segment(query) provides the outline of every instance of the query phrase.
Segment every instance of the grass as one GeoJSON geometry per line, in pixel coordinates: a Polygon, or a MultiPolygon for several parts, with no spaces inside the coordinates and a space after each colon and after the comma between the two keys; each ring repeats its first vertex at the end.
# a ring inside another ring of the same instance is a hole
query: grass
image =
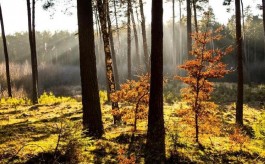
{"type": "MultiPolygon", "coordinates": [[[[82,106],[80,102],[68,97],[57,97],[50,93],[45,93],[40,98],[40,104],[32,106],[29,100],[23,98],[1,99],[0,110],[0,163],[24,163],[29,162],[38,163],[41,159],[46,160],[54,158],[57,162],[66,163],[66,161],[90,163],[143,163],[144,159],[144,148],[147,124],[146,120],[140,120],[135,135],[134,143],[130,145],[132,133],[132,125],[128,124],[122,124],[118,126],[112,124],[111,108],[108,104],[101,103],[105,133],[102,139],[98,140],[87,138],[82,136],[82,106]]],[[[186,108],[186,104],[182,102],[170,101],[164,107],[164,111],[166,131],[166,149],[167,163],[265,163],[265,143],[261,133],[257,136],[257,129],[261,129],[265,127],[259,126],[261,116],[265,115],[263,106],[252,101],[244,105],[244,121],[245,125],[241,138],[246,139],[241,143],[231,140],[231,135],[238,136],[240,134],[234,134],[235,110],[235,106],[234,102],[219,102],[218,110],[217,114],[221,122],[221,129],[220,134],[201,134],[200,139],[203,147],[199,147],[194,143],[193,129],[192,125],[181,122],[183,116],[179,115],[177,111],[186,108]]],[[[101,101],[106,101],[105,93],[101,91],[101,101]]],[[[254,94],[262,91],[253,93],[254,96],[260,97],[254,94]]],[[[223,92],[226,90],[221,90],[217,92],[223,92]]]]}

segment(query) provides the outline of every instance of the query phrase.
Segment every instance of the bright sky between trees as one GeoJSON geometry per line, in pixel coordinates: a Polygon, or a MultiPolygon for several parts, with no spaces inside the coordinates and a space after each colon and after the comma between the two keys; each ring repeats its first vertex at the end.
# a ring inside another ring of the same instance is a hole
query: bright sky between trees
{"type": "MultiPolygon", "coordinates": [[[[45,31],[43,30],[52,31],[60,30],[77,31],[77,19],[76,12],[75,8],[71,8],[72,15],[66,14],[64,12],[64,6],[57,6],[55,13],[51,18],[51,16],[54,11],[44,11],[42,8],[42,2],[37,0],[36,5],[36,30],[39,31],[45,31]]],[[[18,32],[23,32],[27,31],[27,13],[26,0],[0,0],[2,8],[5,26],[6,34],[12,34],[18,32]]],[[[223,6],[223,0],[210,0],[209,4],[213,9],[217,21],[224,25],[234,12],[233,10],[229,13],[226,12],[226,7],[223,6]]],[[[164,5],[164,20],[168,21],[172,19],[172,3],[167,1],[164,5]]],[[[244,0],[244,7],[251,5],[251,9],[253,13],[258,14],[262,14],[256,7],[258,3],[261,3],[261,1],[255,0],[244,0]]],[[[151,18],[151,0],[146,0],[145,9],[145,14],[148,22],[150,23],[151,18]]],[[[178,3],[176,3],[176,16],[178,21],[179,15],[178,3]]],[[[183,8],[185,8],[186,4],[185,1],[182,5],[183,8]]],[[[182,12],[184,14],[187,12],[183,9],[182,12]]],[[[232,3],[232,9],[234,4],[232,3]]],[[[72,2],[76,2],[75,0],[72,2]]]]}

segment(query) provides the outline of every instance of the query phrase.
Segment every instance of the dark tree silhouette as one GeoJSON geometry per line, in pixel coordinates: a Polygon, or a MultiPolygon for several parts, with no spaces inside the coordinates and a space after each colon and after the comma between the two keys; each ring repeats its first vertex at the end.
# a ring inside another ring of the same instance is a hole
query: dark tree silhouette
{"type": "Polygon", "coordinates": [[[236,111],[236,124],[240,125],[241,127],[243,124],[243,58],[242,41],[241,22],[240,2],[240,1],[241,0],[235,0],[235,4],[236,20],[236,32],[237,58],[237,65],[238,63],[237,70],[238,74],[237,89],[237,94],[236,111]]]}
{"type": "Polygon", "coordinates": [[[32,0],[32,9],[31,11],[30,0],[27,0],[27,4],[28,22],[28,29],[30,48],[31,56],[32,74],[32,86],[33,84],[32,93],[32,100],[33,104],[37,104],[38,102],[38,71],[37,56],[36,47],[35,30],[35,0],[32,0]]]}
{"type": "Polygon", "coordinates": [[[1,4],[0,5],[0,14],[1,28],[3,43],[4,53],[5,57],[6,69],[6,78],[7,82],[8,96],[11,97],[12,97],[11,86],[10,74],[9,63],[9,57],[8,52],[6,39],[4,26],[4,22],[2,13],[1,4]]]}
{"type": "Polygon", "coordinates": [[[165,159],[165,131],[164,127],[163,106],[163,0],[152,0],[152,10],[151,37],[152,35],[151,42],[151,79],[149,107],[148,120],[148,126],[146,148],[146,155],[145,162],[149,164],[150,163],[162,163],[165,159]]]}
{"type": "Polygon", "coordinates": [[[98,138],[102,137],[103,131],[102,116],[101,112],[99,94],[97,77],[96,72],[97,72],[96,67],[95,45],[94,40],[93,18],[92,3],[91,1],[83,0],[77,0],[77,5],[78,27],[79,40],[80,60],[80,67],[81,79],[82,93],[83,115],[83,125],[85,130],[88,130],[88,135],[98,138]]]}

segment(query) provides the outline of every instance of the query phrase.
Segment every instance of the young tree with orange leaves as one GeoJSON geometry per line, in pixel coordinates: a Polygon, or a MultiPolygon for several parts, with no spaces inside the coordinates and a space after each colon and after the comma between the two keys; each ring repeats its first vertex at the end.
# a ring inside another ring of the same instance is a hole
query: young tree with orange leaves
{"type": "Polygon", "coordinates": [[[206,101],[210,99],[210,95],[213,90],[213,83],[209,81],[209,79],[216,78],[222,78],[226,74],[232,71],[226,69],[226,65],[221,60],[224,56],[228,54],[232,51],[232,47],[230,46],[225,49],[212,49],[208,46],[211,42],[216,40],[220,40],[222,37],[219,33],[222,29],[221,27],[215,31],[201,32],[193,33],[192,38],[194,41],[192,50],[190,53],[193,57],[192,59],[185,62],[180,68],[185,70],[188,72],[186,77],[177,76],[175,77],[188,85],[186,88],[182,89],[182,95],[184,99],[188,104],[194,112],[196,136],[196,142],[199,143],[199,119],[202,119],[203,117],[207,117],[207,105],[206,101]]]}
{"type": "Polygon", "coordinates": [[[113,114],[116,115],[120,115],[124,122],[133,122],[133,132],[137,132],[137,120],[140,119],[145,119],[147,118],[148,108],[149,99],[150,81],[150,75],[146,74],[148,75],[145,75],[139,76],[139,80],[127,80],[127,82],[123,84],[121,84],[121,89],[115,92],[111,95],[111,98],[113,102],[118,102],[129,103],[129,104],[134,107],[129,107],[121,108],[121,110],[113,114]]]}

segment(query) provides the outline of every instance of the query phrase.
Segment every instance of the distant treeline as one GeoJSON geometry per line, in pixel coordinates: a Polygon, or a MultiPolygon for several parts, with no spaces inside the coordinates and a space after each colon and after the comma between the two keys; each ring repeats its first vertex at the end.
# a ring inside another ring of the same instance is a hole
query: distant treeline
{"type": "MultiPolygon", "coordinates": [[[[43,32],[36,32],[37,54],[39,64],[43,63],[56,65],[59,66],[75,66],[79,68],[78,34],[76,32],[72,33],[67,31],[59,31],[53,32],[45,31],[43,32]]],[[[264,39],[262,19],[257,16],[250,15],[245,17],[244,28],[244,46],[245,82],[265,83],[265,62],[264,39]]],[[[165,23],[164,32],[164,73],[168,75],[173,75],[178,72],[176,67],[173,62],[173,58],[177,58],[177,64],[180,64],[187,59],[186,36],[186,30],[185,23],[176,22],[175,29],[177,30],[176,35],[176,45],[172,45],[172,22],[165,23]],[[173,48],[176,48],[176,55],[173,54],[173,48]]],[[[17,33],[7,36],[8,48],[11,63],[22,64],[26,61],[30,61],[30,52],[28,34],[25,32],[21,33],[17,33]]],[[[117,62],[119,73],[121,77],[121,81],[125,81],[127,76],[127,59],[126,30],[120,30],[119,42],[116,35],[114,34],[115,47],[117,55],[117,62]]],[[[235,49],[235,17],[232,16],[222,32],[223,39],[210,44],[209,46],[215,48],[222,48],[232,44],[235,49]]],[[[95,34],[96,42],[95,47],[97,59],[97,65],[99,80],[100,84],[104,84],[105,78],[103,43],[98,33],[95,34]]],[[[141,67],[138,67],[136,56],[135,44],[132,37],[132,68],[135,74],[141,73],[141,67]]],[[[228,64],[231,69],[236,70],[236,51],[225,57],[224,62],[228,64]]],[[[221,80],[231,82],[236,81],[236,73],[232,73],[221,80]]],[[[211,22],[207,30],[214,30],[221,26],[218,22],[211,22]]],[[[142,47],[140,50],[140,65],[144,66],[144,58],[142,47]]],[[[150,29],[148,26],[147,31],[147,36],[149,52],[150,55],[150,29]]],[[[4,62],[4,52],[0,51],[0,63],[4,62]]],[[[0,44],[0,49],[3,49],[2,44],[0,44]]],[[[140,48],[142,43],[142,40],[140,40],[140,48]]]]}

